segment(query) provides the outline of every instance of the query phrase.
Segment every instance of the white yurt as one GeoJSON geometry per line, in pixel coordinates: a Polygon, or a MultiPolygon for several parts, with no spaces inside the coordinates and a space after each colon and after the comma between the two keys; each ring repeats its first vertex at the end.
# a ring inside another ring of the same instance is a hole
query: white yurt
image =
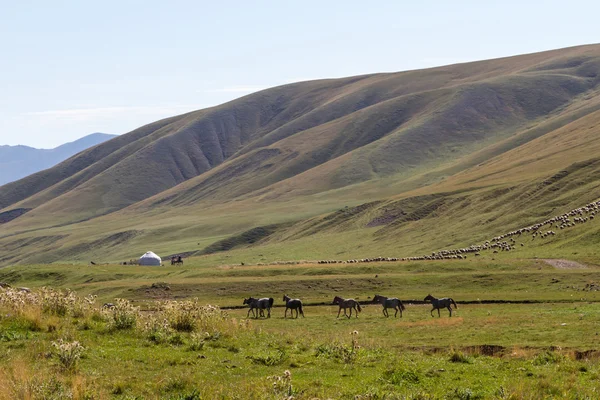
{"type": "Polygon", "coordinates": [[[162,262],[160,257],[153,252],[152,251],[148,251],[143,255],[139,258],[139,265],[158,266],[160,266],[162,262]]]}

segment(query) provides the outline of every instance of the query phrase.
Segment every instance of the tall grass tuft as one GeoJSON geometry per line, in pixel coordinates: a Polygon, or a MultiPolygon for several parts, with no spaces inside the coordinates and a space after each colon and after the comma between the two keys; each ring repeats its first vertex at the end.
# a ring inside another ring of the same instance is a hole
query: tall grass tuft
{"type": "Polygon", "coordinates": [[[457,363],[463,363],[467,364],[472,362],[471,361],[468,356],[467,356],[461,352],[457,351],[456,351],[454,352],[453,352],[449,359],[450,362],[457,363]]]}

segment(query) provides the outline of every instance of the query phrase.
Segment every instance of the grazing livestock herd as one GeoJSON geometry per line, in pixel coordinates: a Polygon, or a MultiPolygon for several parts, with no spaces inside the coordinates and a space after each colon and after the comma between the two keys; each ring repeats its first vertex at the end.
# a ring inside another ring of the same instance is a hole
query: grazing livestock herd
{"type": "MultiPolygon", "coordinates": [[[[555,216],[539,223],[512,231],[492,238],[479,245],[474,245],[464,248],[437,251],[429,255],[399,258],[395,257],[379,257],[362,259],[338,260],[317,260],[317,264],[356,263],[391,261],[404,261],[454,259],[466,259],[468,253],[472,253],[476,256],[480,255],[482,251],[491,250],[495,253],[514,250],[517,246],[515,238],[530,234],[533,241],[538,237],[542,239],[556,235],[555,229],[564,229],[593,220],[600,209],[600,200],[599,200],[560,215],[555,216]]],[[[270,318],[270,309],[273,304],[273,298],[256,299],[252,297],[244,300],[244,304],[248,304],[250,308],[247,317],[252,313],[255,318],[264,317],[264,309],[266,309],[270,318]]],[[[342,308],[347,319],[351,317],[354,310],[356,318],[361,310],[360,304],[355,299],[346,299],[336,296],[332,303],[339,305],[337,318],[339,318],[342,308]]],[[[389,317],[387,309],[391,308],[395,310],[394,318],[400,312],[400,318],[405,307],[399,299],[375,295],[372,302],[383,304],[383,315],[389,317]]],[[[457,308],[456,302],[450,298],[437,299],[429,294],[423,301],[430,301],[432,305],[431,316],[437,308],[439,317],[441,308],[446,308],[452,317],[452,305],[457,308]]],[[[299,311],[304,318],[301,299],[290,299],[286,294],[283,299],[286,303],[286,310],[283,318],[287,318],[287,309],[296,309],[296,319],[299,311]]],[[[290,261],[286,262],[275,262],[270,264],[294,264],[299,263],[303,261],[290,261]]],[[[521,242],[520,247],[525,245],[521,242]]]]}
{"type": "MultiPolygon", "coordinates": [[[[471,245],[463,248],[442,250],[427,255],[404,257],[376,257],[355,259],[339,260],[332,259],[322,260],[302,260],[274,261],[267,263],[258,262],[256,266],[273,265],[292,265],[316,263],[321,264],[346,264],[380,262],[411,261],[453,259],[467,259],[467,253],[476,256],[480,256],[482,251],[490,250],[494,253],[505,251],[511,251],[517,248],[515,237],[520,237],[524,234],[531,234],[532,239],[540,238],[542,239],[556,235],[555,229],[563,230],[593,220],[600,209],[600,200],[599,200],[560,215],[555,216],[542,222],[506,233],[487,240],[482,244],[471,245]]],[[[524,247],[525,243],[518,243],[519,247],[524,247]]],[[[242,261],[241,266],[248,265],[242,261]]]]}
{"type": "MultiPolygon", "coordinates": [[[[494,254],[503,251],[510,251],[517,248],[517,243],[514,237],[520,237],[525,234],[530,234],[533,241],[538,237],[542,239],[547,237],[557,235],[553,229],[565,229],[594,220],[595,216],[600,210],[600,200],[599,200],[560,215],[555,216],[539,223],[512,231],[492,238],[480,244],[457,249],[441,250],[428,255],[398,258],[399,257],[379,257],[358,259],[340,260],[321,260],[315,261],[319,264],[354,263],[380,262],[387,261],[409,261],[430,260],[453,259],[466,259],[469,253],[479,256],[483,250],[492,250],[494,254]]],[[[521,242],[519,246],[525,246],[521,242]]]]}
{"type": "MultiPolygon", "coordinates": [[[[267,312],[266,318],[270,318],[271,312],[274,302],[274,298],[258,298],[251,297],[243,299],[243,305],[248,305],[249,309],[247,315],[247,319],[252,314],[255,319],[259,317],[265,317],[264,310],[268,311],[267,312]]],[[[388,308],[391,308],[395,310],[394,318],[399,313],[402,318],[402,311],[406,309],[403,303],[397,298],[390,298],[376,294],[371,302],[383,305],[383,313],[385,317],[389,317],[388,308]]],[[[332,303],[339,306],[338,314],[336,318],[339,318],[341,311],[344,310],[344,316],[351,318],[353,310],[355,313],[355,317],[358,318],[358,314],[362,311],[361,305],[354,299],[345,299],[335,295],[332,303]]],[[[430,301],[432,305],[431,316],[433,317],[433,311],[437,309],[440,318],[440,308],[447,308],[449,312],[449,316],[452,317],[452,304],[457,308],[456,302],[451,298],[444,298],[438,299],[429,294],[424,299],[425,302],[430,301]]],[[[285,303],[285,309],[284,318],[287,318],[287,312],[289,308],[293,319],[293,311],[296,311],[296,319],[300,314],[304,318],[305,316],[302,307],[302,301],[299,299],[292,299],[284,293],[283,300],[285,303]]]]}

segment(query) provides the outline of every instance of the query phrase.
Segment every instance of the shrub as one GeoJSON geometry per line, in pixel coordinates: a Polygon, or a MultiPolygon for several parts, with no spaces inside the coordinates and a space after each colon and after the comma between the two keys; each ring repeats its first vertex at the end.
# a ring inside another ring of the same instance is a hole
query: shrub
{"type": "Polygon", "coordinates": [[[78,299],[74,293],[68,290],[66,291],[56,290],[44,287],[39,290],[40,299],[43,312],[47,314],[59,316],[65,316],[69,314],[72,314],[78,299]]]}
{"type": "Polygon", "coordinates": [[[199,351],[203,349],[204,347],[207,336],[207,334],[191,333],[190,338],[189,350],[194,351],[199,351]]]}
{"type": "Polygon", "coordinates": [[[251,360],[254,364],[258,364],[268,366],[280,365],[287,359],[287,355],[283,350],[278,350],[274,353],[270,353],[254,355],[247,356],[247,358],[251,360]]]}
{"type": "Polygon", "coordinates": [[[279,396],[285,396],[285,398],[290,398],[293,396],[292,377],[290,370],[285,370],[283,376],[276,375],[267,377],[272,383],[272,387],[275,394],[279,396]]]}
{"type": "Polygon", "coordinates": [[[9,311],[14,315],[21,315],[28,310],[36,309],[39,310],[41,302],[39,296],[31,292],[18,290],[13,288],[0,288],[0,307],[9,311]]]}
{"type": "Polygon", "coordinates": [[[161,389],[161,391],[166,393],[173,392],[180,392],[186,389],[190,383],[186,377],[182,376],[174,376],[169,378],[168,378],[161,389]]]}
{"type": "Polygon", "coordinates": [[[181,332],[191,332],[195,330],[196,326],[196,318],[199,306],[197,301],[170,301],[165,304],[164,309],[165,314],[170,324],[171,328],[181,332]]]}
{"type": "Polygon", "coordinates": [[[449,359],[450,362],[457,363],[467,363],[467,364],[471,362],[469,358],[464,354],[460,352],[454,352],[449,359]]]}
{"type": "Polygon", "coordinates": [[[170,326],[169,322],[165,319],[151,315],[146,318],[142,328],[148,339],[153,342],[159,344],[167,341],[171,335],[173,331],[170,326]]]}
{"type": "Polygon", "coordinates": [[[321,344],[316,349],[315,355],[318,357],[325,357],[337,360],[347,364],[353,363],[358,355],[359,348],[357,336],[358,336],[358,331],[353,331],[351,334],[351,341],[350,345],[346,345],[336,342],[329,344],[321,344]]]}
{"type": "Polygon", "coordinates": [[[201,400],[201,396],[200,395],[196,389],[195,388],[192,392],[184,394],[181,394],[175,397],[171,397],[170,399],[175,400],[201,400]]]}
{"type": "Polygon", "coordinates": [[[171,301],[163,303],[161,308],[161,312],[174,330],[181,332],[192,332],[198,329],[206,331],[214,330],[224,321],[226,314],[218,307],[210,305],[200,305],[198,299],[193,300],[177,301],[171,301]]]}
{"type": "Polygon", "coordinates": [[[109,314],[109,322],[112,328],[120,330],[135,328],[139,314],[139,308],[134,306],[127,299],[119,299],[115,299],[114,305],[111,309],[107,309],[105,312],[109,314]]]}
{"type": "Polygon", "coordinates": [[[65,399],[74,398],[72,388],[56,376],[51,376],[47,378],[40,376],[15,376],[13,370],[9,385],[3,386],[3,391],[0,395],[6,396],[2,398],[13,399],[65,399]]]}
{"type": "Polygon", "coordinates": [[[17,315],[22,315],[27,313],[36,312],[62,317],[68,315],[79,317],[87,315],[93,308],[96,298],[94,295],[89,295],[81,299],[73,292],[69,290],[57,290],[44,287],[36,292],[7,288],[0,289],[0,307],[9,309],[17,315]]]}
{"type": "Polygon", "coordinates": [[[5,331],[0,331],[0,342],[8,342],[13,341],[24,340],[29,338],[29,333],[23,334],[17,331],[7,330],[5,331]]]}
{"type": "Polygon", "coordinates": [[[76,368],[78,360],[79,360],[85,348],[78,341],[68,342],[60,339],[52,343],[55,349],[55,354],[58,358],[61,365],[65,370],[72,370],[76,368]]]}
{"type": "Polygon", "coordinates": [[[481,395],[473,392],[471,389],[467,388],[455,388],[453,392],[451,392],[449,396],[446,398],[461,400],[476,400],[481,399],[484,397],[481,395]]]}
{"type": "Polygon", "coordinates": [[[535,365],[538,366],[542,365],[553,364],[560,362],[564,357],[560,354],[553,351],[549,351],[547,350],[542,353],[537,355],[532,362],[534,366],[535,365]]]}
{"type": "Polygon", "coordinates": [[[72,312],[74,317],[79,318],[89,316],[93,317],[97,315],[96,302],[97,296],[91,294],[81,299],[78,298],[74,305],[72,312]]]}
{"type": "Polygon", "coordinates": [[[176,334],[170,336],[168,341],[170,345],[179,346],[184,344],[184,339],[180,333],[176,333],[176,334]]]}
{"type": "Polygon", "coordinates": [[[391,369],[384,372],[382,376],[382,381],[395,385],[401,385],[405,383],[415,384],[419,383],[420,379],[418,374],[414,371],[407,369],[391,369]]]}

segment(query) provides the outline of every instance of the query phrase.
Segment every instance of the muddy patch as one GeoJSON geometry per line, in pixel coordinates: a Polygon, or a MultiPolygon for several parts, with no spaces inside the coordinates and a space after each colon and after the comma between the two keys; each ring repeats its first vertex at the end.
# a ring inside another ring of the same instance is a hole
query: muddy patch
{"type": "Polygon", "coordinates": [[[506,348],[503,346],[498,345],[482,344],[484,345],[470,346],[464,347],[464,351],[469,354],[475,354],[489,356],[501,356],[505,354],[506,348]]]}
{"type": "Polygon", "coordinates": [[[157,282],[150,285],[144,285],[133,291],[139,296],[147,299],[160,300],[167,300],[173,298],[173,294],[171,290],[171,285],[165,282],[157,282]]]}
{"type": "Polygon", "coordinates": [[[580,351],[575,350],[573,354],[575,360],[588,360],[593,359],[597,360],[600,356],[600,351],[596,350],[592,350],[580,351]]]}

